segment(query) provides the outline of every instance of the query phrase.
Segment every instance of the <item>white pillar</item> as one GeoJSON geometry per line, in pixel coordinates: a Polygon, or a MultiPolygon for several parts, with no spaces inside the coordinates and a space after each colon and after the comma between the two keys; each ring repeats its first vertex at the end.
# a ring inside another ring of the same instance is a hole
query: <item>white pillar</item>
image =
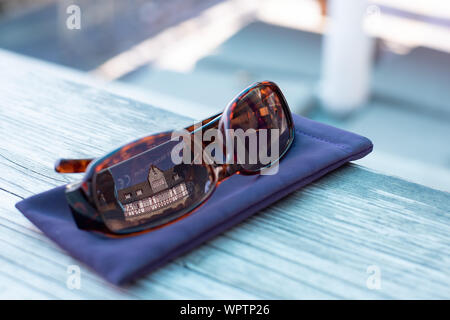
{"type": "Polygon", "coordinates": [[[370,94],[370,82],[373,46],[373,40],[364,32],[363,23],[368,3],[364,0],[328,0],[328,9],[330,20],[323,44],[322,55],[322,76],[319,93],[322,106],[331,113],[342,115],[346,114],[367,102],[370,94]]]}

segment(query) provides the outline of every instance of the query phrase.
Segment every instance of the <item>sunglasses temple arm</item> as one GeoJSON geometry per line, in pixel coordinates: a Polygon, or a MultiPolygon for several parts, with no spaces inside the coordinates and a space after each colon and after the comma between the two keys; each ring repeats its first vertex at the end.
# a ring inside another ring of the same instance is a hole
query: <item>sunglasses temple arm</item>
{"type": "Polygon", "coordinates": [[[59,173],[80,173],[85,172],[88,165],[95,159],[60,159],[56,161],[55,166],[55,171],[59,173]]]}
{"type": "MultiPolygon", "coordinates": [[[[94,159],[92,158],[90,159],[59,159],[55,164],[55,171],[59,173],[80,173],[85,172],[88,166],[94,159]]],[[[155,143],[156,141],[153,143],[157,145],[160,143],[164,142],[163,140],[171,139],[170,138],[171,131],[165,132],[159,135],[160,140],[159,143],[155,143]]],[[[222,114],[218,112],[218,114],[206,119],[199,123],[199,126],[209,124],[213,120],[214,120],[222,114]]],[[[196,126],[191,126],[184,129],[189,131],[193,131],[196,126]]],[[[216,123],[210,125],[211,127],[218,124],[216,123]]],[[[158,135],[153,136],[158,137],[158,135]]]]}

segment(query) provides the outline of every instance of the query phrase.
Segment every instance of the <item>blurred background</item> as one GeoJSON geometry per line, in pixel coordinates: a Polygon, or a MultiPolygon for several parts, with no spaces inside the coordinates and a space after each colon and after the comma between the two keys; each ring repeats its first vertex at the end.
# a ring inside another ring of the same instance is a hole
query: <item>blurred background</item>
{"type": "Polygon", "coordinates": [[[450,191],[450,50],[450,2],[444,0],[147,0],[0,0],[0,48],[77,70],[93,78],[115,84],[137,96],[148,96],[150,101],[161,101],[161,97],[173,97],[179,102],[163,107],[199,120],[222,110],[233,97],[254,81],[269,80],[277,82],[284,92],[293,112],[367,136],[374,142],[374,153],[357,162],[372,169],[445,191],[450,191]]]}

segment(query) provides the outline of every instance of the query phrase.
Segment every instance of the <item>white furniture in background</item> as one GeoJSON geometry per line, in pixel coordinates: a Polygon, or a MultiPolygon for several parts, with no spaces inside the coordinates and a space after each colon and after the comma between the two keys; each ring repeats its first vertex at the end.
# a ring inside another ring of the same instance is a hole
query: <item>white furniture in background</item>
{"type": "Polygon", "coordinates": [[[328,10],[330,19],[324,39],[322,54],[322,78],[320,84],[319,94],[322,105],[327,111],[337,114],[346,114],[364,104],[368,99],[370,92],[370,80],[373,46],[373,40],[364,32],[363,21],[368,9],[366,0],[330,0],[328,10]]]}

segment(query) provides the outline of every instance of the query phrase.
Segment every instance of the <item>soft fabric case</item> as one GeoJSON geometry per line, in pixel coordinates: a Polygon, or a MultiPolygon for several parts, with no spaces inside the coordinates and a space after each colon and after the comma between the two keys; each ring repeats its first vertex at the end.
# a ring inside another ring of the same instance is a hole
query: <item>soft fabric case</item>
{"type": "Polygon", "coordinates": [[[360,159],[372,151],[372,143],[367,138],[295,115],[293,115],[295,126],[295,137],[293,145],[280,162],[278,174],[272,175],[259,175],[251,176],[235,175],[219,185],[210,199],[189,216],[163,228],[136,236],[121,238],[112,238],[98,233],[85,231],[78,229],[73,219],[65,198],[63,186],[41,193],[19,202],[15,205],[23,214],[45,234],[71,255],[87,265],[114,284],[123,284],[138,278],[226,230],[290,193],[308,184],[349,161],[360,159]]]}

